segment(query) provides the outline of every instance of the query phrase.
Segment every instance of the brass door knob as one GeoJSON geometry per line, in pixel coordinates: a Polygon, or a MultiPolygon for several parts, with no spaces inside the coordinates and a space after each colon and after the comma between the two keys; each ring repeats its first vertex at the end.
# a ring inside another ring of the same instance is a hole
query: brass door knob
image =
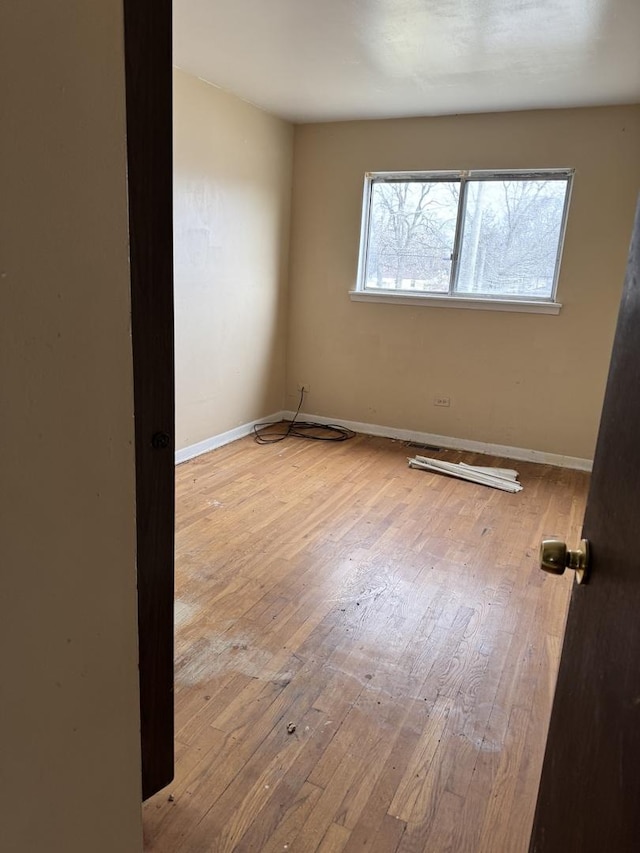
{"type": "Polygon", "coordinates": [[[575,550],[569,550],[563,540],[551,539],[546,539],[541,541],[540,552],[540,566],[542,570],[555,575],[562,575],[567,567],[576,571],[576,582],[583,585],[587,580],[589,565],[589,544],[586,539],[582,539],[579,548],[575,550]]]}

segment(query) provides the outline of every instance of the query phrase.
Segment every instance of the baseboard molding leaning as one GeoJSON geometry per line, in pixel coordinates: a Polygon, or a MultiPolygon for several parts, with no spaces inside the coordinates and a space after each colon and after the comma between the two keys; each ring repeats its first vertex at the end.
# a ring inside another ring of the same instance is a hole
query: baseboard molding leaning
{"type": "MultiPolygon", "coordinates": [[[[325,424],[338,423],[356,432],[435,446],[449,449],[462,450],[519,460],[590,472],[592,468],[593,460],[524,448],[514,447],[428,433],[359,422],[348,421],[337,418],[328,418],[313,414],[300,413],[297,419],[313,421],[325,424]]],[[[293,417],[294,412],[285,410],[280,416],[289,419],[293,417]]]]}
{"type": "Polygon", "coordinates": [[[175,456],[175,465],[179,464],[237,440],[250,434],[257,423],[277,422],[288,416],[286,412],[278,412],[241,425],[232,429],[176,451],[175,456]]]}

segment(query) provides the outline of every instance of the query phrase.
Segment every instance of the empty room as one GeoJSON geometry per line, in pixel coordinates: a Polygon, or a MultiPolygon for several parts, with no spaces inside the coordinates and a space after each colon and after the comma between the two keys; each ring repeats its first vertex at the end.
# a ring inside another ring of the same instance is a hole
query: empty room
{"type": "MultiPolygon", "coordinates": [[[[145,844],[148,851],[501,851],[529,850],[569,599],[583,569],[553,576],[589,557],[580,550],[581,532],[640,180],[640,114],[636,58],[628,34],[639,17],[629,4],[618,20],[568,4],[530,4],[506,11],[488,3],[452,10],[436,4],[221,4],[175,3],[173,83],[176,419],[175,779],[144,804],[145,844]],[[570,555],[549,553],[542,573],[539,547],[542,539],[567,543],[570,555]]],[[[537,839],[551,817],[539,805],[537,839]]]]}
{"type": "Polygon", "coordinates": [[[540,570],[539,542],[551,538],[578,549],[640,181],[640,107],[624,21],[580,13],[573,5],[524,7],[505,13],[486,3],[465,15],[419,3],[394,7],[227,4],[175,3],[173,84],[176,419],[175,779],[144,804],[145,844],[148,851],[525,851],[529,846],[574,571],[557,578],[540,570]],[[518,471],[519,492],[469,477],[460,479],[459,465],[518,471]]]}
{"type": "Polygon", "coordinates": [[[640,849],[640,564],[634,536],[640,514],[640,52],[640,5],[634,0],[326,0],[113,0],[6,3],[1,8],[3,101],[0,294],[3,493],[0,547],[3,640],[0,849],[5,853],[339,853],[629,853],[640,849]]]}

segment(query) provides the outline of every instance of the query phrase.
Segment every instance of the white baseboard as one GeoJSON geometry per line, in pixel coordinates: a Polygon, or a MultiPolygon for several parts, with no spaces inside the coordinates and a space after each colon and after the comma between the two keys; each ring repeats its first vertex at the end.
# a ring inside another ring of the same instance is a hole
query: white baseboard
{"type": "Polygon", "coordinates": [[[256,424],[270,422],[277,422],[283,419],[286,415],[282,412],[278,412],[271,415],[263,417],[199,442],[176,451],[175,456],[175,465],[179,464],[237,440],[250,434],[256,424]]]}
{"type": "MultiPolygon", "coordinates": [[[[519,460],[579,470],[588,472],[592,470],[592,460],[583,458],[523,448],[495,444],[460,438],[440,435],[367,423],[334,419],[312,414],[299,413],[298,419],[313,421],[325,424],[338,423],[358,433],[391,438],[450,449],[462,450],[519,460]]],[[[283,419],[292,419],[295,413],[291,411],[282,411],[248,423],[179,450],[175,454],[175,463],[179,464],[246,436],[250,434],[256,424],[270,421],[277,422],[283,419]]]]}
{"type": "MultiPolygon", "coordinates": [[[[464,450],[513,459],[591,472],[593,461],[589,459],[523,448],[500,445],[453,437],[359,422],[348,421],[309,414],[300,413],[297,419],[313,421],[324,424],[337,423],[359,433],[408,441],[449,449],[464,450]]],[[[294,411],[285,411],[280,416],[289,419],[294,416],[294,411]]]]}

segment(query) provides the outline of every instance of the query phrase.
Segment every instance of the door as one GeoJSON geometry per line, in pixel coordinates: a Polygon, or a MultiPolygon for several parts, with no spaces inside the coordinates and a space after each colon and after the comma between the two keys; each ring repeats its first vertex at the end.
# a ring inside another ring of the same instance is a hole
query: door
{"type": "Polygon", "coordinates": [[[583,531],[591,546],[590,574],[587,585],[574,585],[569,611],[529,853],[628,853],[640,851],[640,555],[635,534],[640,531],[640,203],[636,218],[606,392],[583,531]]]}
{"type": "Polygon", "coordinates": [[[172,93],[171,0],[124,0],[127,139],[135,429],[137,544],[138,619],[142,776],[144,800],[172,781],[174,761],[173,675],[174,457],[173,267],[172,250],[172,93]]]}

